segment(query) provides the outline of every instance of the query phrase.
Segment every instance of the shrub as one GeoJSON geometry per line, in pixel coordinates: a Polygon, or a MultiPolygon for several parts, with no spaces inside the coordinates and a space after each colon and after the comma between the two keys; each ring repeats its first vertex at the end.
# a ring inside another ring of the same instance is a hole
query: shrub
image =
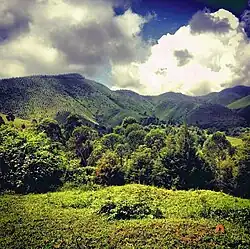
{"type": "Polygon", "coordinates": [[[144,201],[136,201],[134,202],[122,201],[118,203],[112,202],[113,201],[109,201],[102,205],[98,212],[99,214],[103,214],[108,216],[109,219],[126,220],[131,219],[152,218],[160,218],[164,217],[162,212],[159,208],[155,207],[151,207],[144,201]]]}

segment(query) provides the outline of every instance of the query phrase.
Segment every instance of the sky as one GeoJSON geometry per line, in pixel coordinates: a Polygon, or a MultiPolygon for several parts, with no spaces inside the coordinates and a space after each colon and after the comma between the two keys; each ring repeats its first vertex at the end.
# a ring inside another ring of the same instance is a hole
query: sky
{"type": "Polygon", "coordinates": [[[145,95],[156,95],[170,91],[179,92],[190,95],[201,95],[238,85],[250,85],[250,1],[244,0],[118,0],[0,0],[0,78],[6,78],[31,75],[71,73],[79,73],[86,77],[104,84],[114,90],[119,89],[129,89],[145,95]]]}

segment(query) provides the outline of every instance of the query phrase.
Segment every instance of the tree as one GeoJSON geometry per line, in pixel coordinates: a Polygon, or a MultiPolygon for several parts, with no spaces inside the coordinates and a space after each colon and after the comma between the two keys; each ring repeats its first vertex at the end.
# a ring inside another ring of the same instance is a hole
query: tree
{"type": "Polygon", "coordinates": [[[150,148],[155,150],[153,151],[160,151],[165,145],[165,141],[166,135],[165,131],[159,128],[151,130],[146,136],[145,139],[145,144],[150,148]]]}
{"type": "Polygon", "coordinates": [[[126,125],[137,123],[137,120],[133,117],[128,117],[124,118],[122,123],[122,127],[126,128],[128,126],[126,125]]]}
{"type": "Polygon", "coordinates": [[[15,117],[13,113],[9,113],[6,115],[6,119],[9,121],[14,121],[15,119],[15,117]]]}
{"type": "Polygon", "coordinates": [[[5,124],[5,122],[3,118],[2,117],[1,115],[0,118],[0,126],[5,124]]]}
{"type": "Polygon", "coordinates": [[[124,160],[125,156],[129,153],[130,149],[128,144],[118,144],[116,147],[115,151],[118,156],[119,156],[120,164],[123,168],[124,160]]]}
{"type": "Polygon", "coordinates": [[[250,198],[250,185],[249,181],[250,177],[250,136],[245,136],[243,139],[243,145],[240,147],[236,157],[236,163],[238,167],[238,174],[236,178],[236,194],[242,197],[246,198],[250,198]]]}
{"type": "Polygon", "coordinates": [[[233,188],[234,183],[233,178],[233,172],[235,167],[233,161],[232,157],[234,153],[234,149],[231,144],[226,138],[225,134],[221,132],[216,132],[206,140],[203,147],[202,152],[206,161],[210,164],[210,166],[214,173],[214,187],[218,190],[222,190],[231,193],[233,188]]]}
{"type": "Polygon", "coordinates": [[[131,149],[134,150],[138,148],[140,144],[141,145],[145,144],[144,143],[144,140],[147,133],[143,130],[135,130],[130,132],[127,138],[128,144],[129,144],[131,149]]]}
{"type": "Polygon", "coordinates": [[[103,154],[103,156],[99,159],[97,163],[96,174],[96,179],[97,183],[108,186],[113,185],[123,185],[124,183],[124,174],[121,166],[119,163],[119,159],[116,153],[115,153],[111,151],[107,151],[107,152],[103,154]]]}
{"type": "Polygon", "coordinates": [[[56,121],[52,119],[47,118],[43,120],[39,123],[39,124],[37,128],[40,132],[45,132],[49,138],[50,138],[54,141],[59,142],[63,142],[64,140],[61,130],[60,126],[58,125],[57,121],[56,121]]]}
{"type": "Polygon", "coordinates": [[[180,129],[174,141],[170,135],[167,140],[167,146],[162,149],[157,160],[156,161],[153,173],[154,180],[154,184],[166,187],[174,187],[178,189],[205,188],[212,179],[212,172],[202,159],[200,158],[194,145],[194,140],[189,131],[187,126],[185,125],[180,128],[180,129]]]}
{"type": "Polygon", "coordinates": [[[98,138],[98,133],[93,129],[89,127],[85,126],[79,126],[81,127],[76,127],[72,133],[72,135],[68,142],[70,149],[74,149],[76,156],[80,157],[81,161],[80,164],[83,166],[87,166],[87,161],[89,157],[93,150],[93,141],[98,138]]]}
{"type": "Polygon", "coordinates": [[[114,133],[116,134],[123,135],[125,134],[125,128],[121,126],[116,126],[114,129],[114,133]]]}
{"type": "Polygon", "coordinates": [[[205,141],[203,149],[203,153],[207,159],[211,163],[215,166],[219,166],[219,164],[229,156],[233,154],[233,148],[231,144],[227,139],[224,133],[220,132],[216,132],[205,141]]]}
{"type": "Polygon", "coordinates": [[[142,184],[146,184],[150,185],[152,183],[152,179],[151,177],[154,163],[152,157],[152,153],[151,149],[146,147],[147,146],[140,146],[136,151],[132,153],[131,157],[128,161],[127,166],[127,174],[126,179],[130,182],[142,184]]]}
{"type": "Polygon", "coordinates": [[[103,145],[109,149],[113,151],[115,150],[115,148],[116,144],[124,142],[123,141],[123,137],[120,135],[113,133],[109,133],[111,134],[104,135],[101,140],[103,145]]]}
{"type": "Polygon", "coordinates": [[[130,133],[130,132],[134,131],[143,130],[143,127],[140,125],[136,123],[132,123],[134,124],[130,124],[126,126],[126,129],[124,129],[124,135],[127,137],[130,133]]]}
{"type": "Polygon", "coordinates": [[[72,133],[76,127],[78,127],[82,125],[83,124],[81,120],[80,116],[76,115],[71,115],[67,117],[67,120],[64,126],[66,139],[70,139],[69,138],[72,134],[72,133]]]}
{"type": "Polygon", "coordinates": [[[18,130],[12,127],[7,127],[0,130],[0,174],[1,190],[8,189],[21,193],[37,192],[39,193],[54,190],[57,186],[61,185],[61,177],[65,170],[67,163],[67,158],[65,154],[56,143],[52,143],[44,133],[39,133],[35,130],[18,130]]]}

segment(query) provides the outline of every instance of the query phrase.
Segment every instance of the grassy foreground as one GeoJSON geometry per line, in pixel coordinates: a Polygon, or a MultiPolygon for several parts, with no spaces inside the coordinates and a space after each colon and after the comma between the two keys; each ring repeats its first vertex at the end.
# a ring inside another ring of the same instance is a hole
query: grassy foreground
{"type": "Polygon", "coordinates": [[[240,199],[221,193],[209,191],[174,191],[139,185],[127,185],[119,187],[110,187],[97,190],[78,190],[66,191],[44,194],[32,194],[23,196],[13,195],[7,195],[0,196],[0,248],[16,248],[20,249],[25,248],[250,248],[250,200],[240,199]],[[225,231],[216,231],[217,224],[223,224],[225,231]]]}

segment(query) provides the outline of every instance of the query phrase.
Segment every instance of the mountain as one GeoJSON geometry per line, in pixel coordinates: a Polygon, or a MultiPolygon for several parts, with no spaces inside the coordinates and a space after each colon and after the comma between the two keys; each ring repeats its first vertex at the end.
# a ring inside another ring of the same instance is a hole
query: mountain
{"type": "Polygon", "coordinates": [[[205,96],[197,97],[187,96],[180,93],[171,92],[162,94],[158,96],[143,96],[128,90],[121,90],[113,91],[101,84],[86,78],[78,74],[66,74],[62,75],[57,75],[43,76],[43,75],[5,79],[0,80],[0,113],[7,113],[11,112],[21,118],[26,119],[50,117],[55,118],[61,123],[70,114],[77,114],[94,123],[105,125],[118,125],[125,116],[133,116],[136,118],[156,117],[166,122],[170,121],[176,123],[186,121],[190,124],[195,124],[204,127],[230,127],[246,125],[246,113],[229,109],[227,106],[234,102],[250,95],[250,87],[240,86],[224,90],[218,93],[211,93],[205,96]]]}
{"type": "Polygon", "coordinates": [[[205,96],[201,97],[204,100],[210,103],[214,104],[218,104],[226,106],[240,99],[249,95],[250,95],[250,87],[244,86],[236,86],[234,87],[225,89],[220,92],[211,93],[205,96]]]}
{"type": "Polygon", "coordinates": [[[233,110],[239,115],[245,119],[249,124],[250,122],[250,95],[247,96],[242,98],[228,105],[228,109],[229,108],[233,110]]]}
{"type": "Polygon", "coordinates": [[[233,109],[240,109],[245,108],[249,106],[250,106],[250,95],[247,96],[242,98],[228,105],[228,108],[233,109]]]}

